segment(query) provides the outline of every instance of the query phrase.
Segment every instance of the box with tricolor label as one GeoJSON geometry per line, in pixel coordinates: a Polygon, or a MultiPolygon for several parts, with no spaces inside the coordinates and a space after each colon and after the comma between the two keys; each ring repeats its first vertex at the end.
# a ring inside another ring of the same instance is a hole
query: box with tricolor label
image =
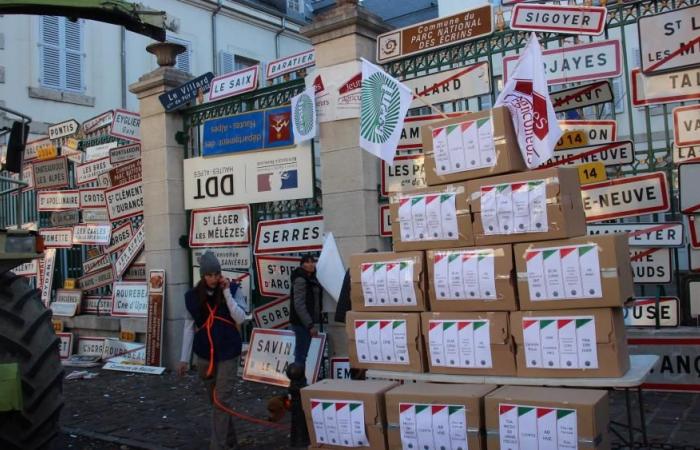
{"type": "Polygon", "coordinates": [[[434,373],[466,375],[493,375],[516,376],[515,349],[511,336],[508,312],[426,312],[421,314],[423,337],[428,354],[429,372],[434,373]]]}
{"type": "Polygon", "coordinates": [[[392,228],[393,251],[400,252],[455,247],[462,247],[473,246],[472,222],[467,199],[467,183],[457,183],[392,194],[389,199],[392,228]]]}
{"type": "Polygon", "coordinates": [[[517,377],[621,377],[626,373],[630,365],[622,308],[593,308],[582,309],[539,311],[518,311],[510,314],[510,325],[516,346],[517,377]]]}
{"type": "Polygon", "coordinates": [[[426,294],[426,276],[424,251],[398,253],[386,252],[353,254],[350,259],[351,301],[353,311],[424,311],[428,309],[426,294]]]}
{"type": "Polygon", "coordinates": [[[431,311],[512,311],[518,309],[515,282],[512,247],[508,245],[501,246],[460,248],[445,250],[431,250],[426,253],[428,270],[429,302],[431,311]]]}
{"type": "Polygon", "coordinates": [[[634,281],[630,262],[628,238],[626,232],[607,235],[587,236],[562,240],[514,245],[520,308],[524,310],[543,310],[581,308],[620,307],[629,299],[634,297],[634,281]]]}
{"type": "Polygon", "coordinates": [[[510,113],[506,107],[497,107],[489,110],[465,114],[458,117],[435,121],[421,127],[421,133],[425,158],[425,171],[427,184],[432,186],[527,170],[520,152],[510,113]]]}
{"type": "Polygon", "coordinates": [[[355,448],[386,449],[386,430],[385,393],[398,384],[390,381],[329,380],[327,379],[301,389],[302,403],[312,448],[336,449],[355,448]]]}
{"type": "Polygon", "coordinates": [[[389,312],[385,313],[349,311],[346,317],[346,331],[348,339],[348,352],[350,359],[351,367],[366,369],[395,370],[413,372],[426,372],[427,365],[421,330],[421,318],[420,313],[407,313],[389,312]]]}
{"type": "Polygon", "coordinates": [[[580,191],[578,172],[575,168],[554,167],[551,168],[478,179],[467,182],[469,205],[473,221],[474,242],[477,246],[568,238],[586,234],[586,221],[580,191]]]}
{"type": "Polygon", "coordinates": [[[496,389],[496,385],[413,383],[395,387],[386,393],[387,434],[389,450],[416,449],[450,449],[454,450],[481,449],[485,448],[484,429],[484,396],[496,389]]]}
{"type": "Polygon", "coordinates": [[[580,449],[607,450],[611,447],[608,432],[609,421],[608,396],[605,390],[552,388],[525,386],[504,386],[485,396],[485,419],[488,450],[516,450],[520,449],[557,450],[575,450],[580,449]]]}

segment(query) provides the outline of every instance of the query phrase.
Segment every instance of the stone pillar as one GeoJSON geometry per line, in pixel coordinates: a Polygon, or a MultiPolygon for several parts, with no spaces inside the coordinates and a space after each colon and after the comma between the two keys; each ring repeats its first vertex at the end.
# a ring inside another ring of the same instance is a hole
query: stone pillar
{"type": "MultiPolygon", "coordinates": [[[[323,195],[323,210],[325,230],[333,233],[347,266],[351,254],[361,252],[372,247],[382,250],[388,250],[388,241],[379,236],[379,222],[378,185],[380,181],[380,164],[378,159],[359,147],[359,117],[320,123],[321,186],[323,195]]],[[[315,48],[317,69],[329,69],[363,58],[374,62],[377,36],[391,28],[379,17],[359,6],[356,1],[337,1],[338,6],[316,18],[312,24],[302,29],[302,34],[310,39],[315,48]]],[[[331,355],[348,355],[344,326],[333,321],[334,302],[325,301],[324,310],[329,312],[330,323],[328,329],[331,355]]],[[[348,78],[355,73],[348,73],[348,78]]]]}
{"type": "Polygon", "coordinates": [[[173,61],[159,56],[159,64],[164,65],[140,77],[137,82],[129,86],[129,90],[138,96],[141,119],[141,138],[144,208],[146,270],[164,269],[166,274],[165,311],[163,326],[162,361],[164,366],[174,368],[179,361],[184,317],[184,295],[189,286],[190,274],[187,250],[180,247],[179,237],[187,234],[183,184],[183,170],[184,148],[175,141],[175,134],[183,128],[180,113],[166,113],[158,99],[159,95],[190,80],[191,76],[170,66],[173,61]]]}

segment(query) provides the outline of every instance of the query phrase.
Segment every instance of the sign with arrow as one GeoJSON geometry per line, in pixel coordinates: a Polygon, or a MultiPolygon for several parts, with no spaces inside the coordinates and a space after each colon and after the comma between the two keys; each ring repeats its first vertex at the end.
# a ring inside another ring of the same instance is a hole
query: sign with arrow
{"type": "Polygon", "coordinates": [[[75,119],[72,119],[56,124],[49,126],[48,129],[49,139],[59,139],[63,137],[70,136],[74,134],[79,130],[80,125],[75,119]]]}
{"type": "Polygon", "coordinates": [[[214,77],[213,72],[208,72],[160,95],[159,100],[167,113],[178,109],[195,99],[200,91],[204,94],[209,92],[210,88],[210,84],[214,77]]]}

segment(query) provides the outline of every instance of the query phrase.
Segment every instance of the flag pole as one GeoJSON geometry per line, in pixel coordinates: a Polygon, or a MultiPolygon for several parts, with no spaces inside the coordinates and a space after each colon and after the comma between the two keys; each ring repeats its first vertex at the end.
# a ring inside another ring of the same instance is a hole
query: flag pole
{"type": "Polygon", "coordinates": [[[446,119],[450,117],[442,111],[426,101],[422,96],[417,96],[415,94],[413,98],[418,100],[433,111],[437,113],[446,119]]]}

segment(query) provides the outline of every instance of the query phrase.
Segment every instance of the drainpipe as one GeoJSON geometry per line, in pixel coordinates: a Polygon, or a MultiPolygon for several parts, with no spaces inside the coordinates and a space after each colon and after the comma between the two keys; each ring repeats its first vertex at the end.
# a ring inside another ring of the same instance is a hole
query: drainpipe
{"type": "Polygon", "coordinates": [[[222,8],[222,0],[218,0],[216,9],[212,13],[211,21],[212,37],[212,45],[213,57],[212,64],[213,68],[212,72],[217,73],[218,44],[217,37],[216,16],[222,8]]]}
{"type": "Polygon", "coordinates": [[[284,17],[281,17],[281,28],[275,35],[275,58],[279,58],[280,56],[280,38],[282,34],[286,31],[286,17],[282,16],[284,17]]]}
{"type": "Polygon", "coordinates": [[[120,66],[121,68],[121,105],[122,109],[127,109],[127,91],[126,68],[126,53],[125,49],[126,45],[126,32],[124,26],[120,26],[121,42],[121,56],[120,54],[121,62],[120,66]]]}

